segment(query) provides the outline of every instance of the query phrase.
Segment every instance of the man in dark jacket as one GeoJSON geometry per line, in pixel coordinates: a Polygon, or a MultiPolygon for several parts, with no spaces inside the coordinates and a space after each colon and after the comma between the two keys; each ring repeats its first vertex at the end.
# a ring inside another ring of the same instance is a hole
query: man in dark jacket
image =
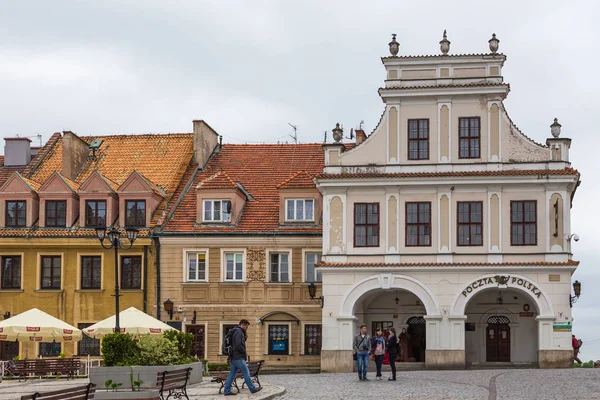
{"type": "Polygon", "coordinates": [[[239,324],[239,325],[233,328],[232,337],[232,348],[229,354],[228,361],[230,364],[230,372],[224,386],[224,396],[236,395],[237,393],[231,391],[233,381],[235,378],[237,373],[240,372],[244,378],[247,387],[250,389],[251,393],[255,393],[263,389],[255,386],[252,381],[249,372],[246,362],[247,357],[246,346],[246,331],[249,325],[249,321],[242,319],[239,324]]]}

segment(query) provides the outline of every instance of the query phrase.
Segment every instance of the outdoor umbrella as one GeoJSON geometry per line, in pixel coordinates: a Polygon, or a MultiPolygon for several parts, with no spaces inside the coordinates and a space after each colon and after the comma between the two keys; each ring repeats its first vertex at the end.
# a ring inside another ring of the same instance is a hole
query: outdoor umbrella
{"type": "Polygon", "coordinates": [[[82,339],[82,331],[36,308],[34,308],[7,319],[0,322],[0,340],[11,341],[15,340],[29,342],[50,342],[54,341],[59,342],[63,342],[78,341],[82,339]]]}
{"type": "MultiPolygon", "coordinates": [[[[159,320],[133,307],[131,307],[119,313],[120,325],[121,333],[128,333],[132,335],[137,336],[144,334],[160,334],[166,331],[175,329],[159,320]]],[[[85,334],[93,338],[100,338],[106,335],[114,332],[115,324],[115,315],[110,317],[84,329],[85,334]]]]}

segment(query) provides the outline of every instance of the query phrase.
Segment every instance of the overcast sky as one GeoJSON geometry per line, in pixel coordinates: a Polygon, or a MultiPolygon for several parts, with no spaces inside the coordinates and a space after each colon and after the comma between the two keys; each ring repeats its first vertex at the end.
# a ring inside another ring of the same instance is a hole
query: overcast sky
{"type": "MultiPolygon", "coordinates": [[[[372,131],[384,108],[376,92],[386,75],[379,57],[388,55],[390,33],[397,33],[401,54],[439,54],[439,41],[445,28],[454,54],[487,52],[492,32],[500,39],[500,51],[508,55],[503,74],[512,89],[505,103],[513,121],[529,136],[540,143],[550,136],[549,124],[558,116],[564,136],[572,138],[571,162],[582,173],[582,183],[576,194],[572,214],[572,230],[582,239],[573,245],[574,258],[582,262],[574,277],[582,282],[582,297],[574,307],[575,333],[588,343],[600,337],[600,257],[597,252],[600,218],[596,206],[600,192],[598,173],[598,107],[600,51],[599,2],[591,1],[373,1],[170,1],[149,0],[129,1],[0,1],[0,132],[5,136],[42,134],[44,142],[54,131],[71,130],[81,135],[163,132],[191,132],[193,119],[204,119],[223,136],[226,143],[290,141],[291,124],[297,125],[300,142],[317,142],[340,121],[347,130],[364,120],[367,133],[372,131]]],[[[600,359],[600,341],[583,345],[581,359],[600,359]]]]}

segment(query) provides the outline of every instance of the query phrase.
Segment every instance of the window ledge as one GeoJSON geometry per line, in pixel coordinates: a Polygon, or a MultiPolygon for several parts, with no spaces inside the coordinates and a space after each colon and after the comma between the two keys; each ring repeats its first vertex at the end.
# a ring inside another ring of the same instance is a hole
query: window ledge
{"type": "Polygon", "coordinates": [[[10,288],[6,288],[8,289],[0,289],[0,293],[23,293],[24,291],[24,289],[10,288]]]}
{"type": "Polygon", "coordinates": [[[207,285],[210,283],[207,281],[185,281],[180,283],[183,284],[181,285],[188,286],[203,285],[207,285]]]}
{"type": "Polygon", "coordinates": [[[247,283],[244,281],[222,281],[219,283],[223,284],[230,285],[244,285],[247,283]]]}
{"type": "Polygon", "coordinates": [[[35,292],[46,293],[62,293],[65,291],[62,289],[37,289],[33,291],[35,292]]]}
{"type": "Polygon", "coordinates": [[[278,285],[283,286],[293,286],[294,282],[266,282],[264,283],[268,286],[278,285]]]}
{"type": "Polygon", "coordinates": [[[105,289],[76,289],[75,292],[78,293],[101,293],[105,291],[105,289]]]}
{"type": "Polygon", "coordinates": [[[301,285],[304,286],[309,286],[313,283],[317,286],[322,286],[322,282],[318,281],[320,282],[314,281],[316,282],[302,282],[301,285]]]}
{"type": "Polygon", "coordinates": [[[143,289],[139,288],[141,289],[120,289],[120,292],[133,293],[142,293],[143,291],[143,289]]]}

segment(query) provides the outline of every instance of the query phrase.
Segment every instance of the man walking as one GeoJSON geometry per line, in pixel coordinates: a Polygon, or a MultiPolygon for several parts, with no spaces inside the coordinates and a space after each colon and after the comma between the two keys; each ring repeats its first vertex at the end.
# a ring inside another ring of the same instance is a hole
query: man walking
{"type": "Polygon", "coordinates": [[[239,325],[233,328],[231,340],[232,346],[229,352],[228,362],[230,363],[230,372],[224,386],[224,396],[236,395],[237,393],[231,391],[232,385],[238,371],[241,372],[247,386],[252,394],[261,390],[261,387],[256,388],[251,379],[249,371],[246,362],[247,357],[246,346],[247,329],[250,321],[243,319],[239,322],[239,325]]]}
{"type": "Polygon", "coordinates": [[[575,337],[575,335],[572,335],[572,345],[574,353],[574,360],[578,362],[581,366],[582,363],[578,356],[582,342],[575,337]]]}
{"type": "Polygon", "coordinates": [[[361,381],[368,381],[367,377],[366,377],[371,346],[371,339],[367,332],[367,327],[363,324],[360,328],[360,332],[355,336],[353,344],[353,348],[357,356],[358,372],[360,382],[361,381]]]}

